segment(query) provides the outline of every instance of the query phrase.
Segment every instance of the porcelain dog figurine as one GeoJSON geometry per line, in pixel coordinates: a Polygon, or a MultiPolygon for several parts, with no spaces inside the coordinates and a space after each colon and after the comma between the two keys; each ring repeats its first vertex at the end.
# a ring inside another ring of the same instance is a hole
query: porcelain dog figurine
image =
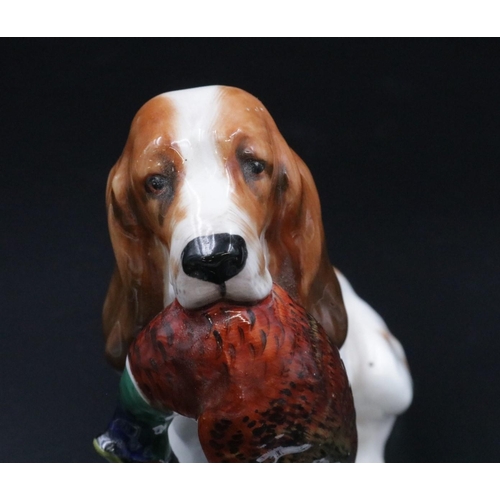
{"type": "MultiPolygon", "coordinates": [[[[286,143],[268,112],[256,98],[241,90],[229,87],[213,86],[161,94],[144,105],[133,120],[128,140],[122,155],[110,173],[107,190],[108,221],[117,264],[105,302],[103,316],[107,358],[117,369],[123,369],[130,344],[139,331],[175,299],[187,311],[223,300],[239,303],[250,303],[266,299],[275,282],[321,324],[335,345],[340,348],[354,396],[358,442],[357,461],[383,461],[384,447],[396,417],[408,407],[412,398],[412,383],[403,350],[379,316],[356,295],[345,278],[333,268],[328,259],[317,191],[308,168],[286,143]],[[214,255],[231,254],[230,264],[219,265],[214,255]],[[191,265],[191,257],[203,254],[206,266],[191,265]]],[[[198,441],[196,422],[175,414],[168,430],[172,448],[179,461],[207,461],[198,441]]]]}

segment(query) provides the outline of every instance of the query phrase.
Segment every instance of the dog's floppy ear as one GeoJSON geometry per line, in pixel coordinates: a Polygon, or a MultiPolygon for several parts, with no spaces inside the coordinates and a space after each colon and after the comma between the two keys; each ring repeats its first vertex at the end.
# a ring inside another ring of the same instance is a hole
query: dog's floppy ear
{"type": "Polygon", "coordinates": [[[282,140],[277,148],[278,154],[275,159],[277,171],[274,190],[275,196],[273,220],[269,226],[266,237],[270,251],[270,267],[273,278],[307,309],[322,325],[338,347],[343,344],[347,331],[347,318],[339,284],[329,259],[324,235],[319,198],[311,173],[303,161],[282,140]]]}
{"type": "Polygon", "coordinates": [[[108,360],[117,369],[123,369],[128,348],[133,338],[163,307],[165,257],[161,245],[142,219],[139,207],[140,194],[134,192],[128,156],[125,152],[110,172],[107,185],[106,198],[109,230],[116,260],[116,264],[103,309],[103,326],[106,343],[105,353],[108,360]]]}

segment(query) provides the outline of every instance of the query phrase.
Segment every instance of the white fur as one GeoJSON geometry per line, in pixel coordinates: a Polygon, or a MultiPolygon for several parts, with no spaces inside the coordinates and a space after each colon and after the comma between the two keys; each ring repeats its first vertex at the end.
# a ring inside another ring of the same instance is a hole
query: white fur
{"type": "Polygon", "coordinates": [[[203,452],[198,436],[198,425],[196,420],[176,414],[168,430],[168,437],[173,451],[180,463],[206,463],[208,462],[203,452]]]}
{"type": "Polygon", "coordinates": [[[341,287],[348,318],[348,331],[346,340],[340,351],[341,356],[344,362],[353,393],[356,412],[356,419],[358,434],[358,445],[357,462],[383,462],[385,443],[391,431],[397,415],[405,411],[411,403],[413,392],[411,379],[402,345],[390,333],[384,321],[370,306],[357,295],[345,277],[337,270],[337,275],[341,287]]]}
{"type": "MultiPolygon", "coordinates": [[[[234,277],[226,282],[226,299],[248,302],[262,299],[268,295],[272,287],[272,279],[266,267],[258,265],[265,258],[265,251],[260,243],[259,236],[251,218],[238,207],[234,200],[236,193],[229,174],[224,164],[225,160],[218,153],[216,141],[218,131],[214,128],[219,109],[219,87],[214,86],[163,94],[174,106],[176,113],[172,145],[182,155],[184,176],[182,180],[179,193],[181,208],[187,214],[176,226],[173,232],[169,260],[168,273],[174,295],[184,308],[196,308],[221,299],[221,288],[216,284],[199,280],[188,276],[182,271],[181,258],[182,252],[187,244],[196,237],[222,233],[234,234],[243,237],[247,245],[248,255],[244,269],[234,277]]],[[[170,303],[173,299],[170,294],[165,300],[166,304],[170,303]]]]}

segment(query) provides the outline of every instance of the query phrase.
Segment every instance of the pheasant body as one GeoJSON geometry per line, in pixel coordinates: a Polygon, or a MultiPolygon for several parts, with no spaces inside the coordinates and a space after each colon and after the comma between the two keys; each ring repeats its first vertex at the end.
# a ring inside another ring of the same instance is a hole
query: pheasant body
{"type": "Polygon", "coordinates": [[[129,351],[129,366],[138,387],[153,407],[166,413],[172,411],[197,419],[200,442],[209,462],[335,462],[354,461],[357,444],[354,404],[345,370],[337,349],[317,322],[278,285],[274,285],[271,295],[257,304],[250,306],[221,302],[196,310],[184,310],[176,300],[154,319],[136,338],[129,351]]]}

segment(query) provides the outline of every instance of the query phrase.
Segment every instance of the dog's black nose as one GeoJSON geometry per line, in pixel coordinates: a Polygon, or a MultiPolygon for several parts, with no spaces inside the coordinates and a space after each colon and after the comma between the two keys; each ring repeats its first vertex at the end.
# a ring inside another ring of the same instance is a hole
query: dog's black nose
{"type": "Polygon", "coordinates": [[[238,274],[244,267],[247,257],[247,250],[245,241],[241,236],[224,233],[198,237],[189,242],[184,249],[181,257],[183,270],[188,276],[217,284],[222,284],[238,274]]]}

